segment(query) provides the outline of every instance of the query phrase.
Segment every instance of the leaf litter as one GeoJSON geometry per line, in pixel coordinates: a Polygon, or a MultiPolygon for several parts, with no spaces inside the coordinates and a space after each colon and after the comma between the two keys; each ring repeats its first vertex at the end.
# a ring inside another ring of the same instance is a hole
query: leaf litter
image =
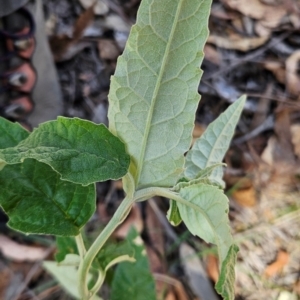
{"type": "MultiPolygon", "coordinates": [[[[199,88],[202,98],[196,118],[197,124],[194,134],[198,137],[211,121],[215,119],[239,94],[247,93],[249,97],[233,143],[225,159],[227,166],[225,177],[230,203],[231,227],[240,249],[236,271],[236,297],[247,300],[274,299],[293,299],[300,296],[299,282],[300,248],[300,209],[299,176],[300,142],[299,53],[300,39],[297,31],[300,25],[300,7],[298,1],[264,0],[221,0],[214,0],[210,22],[210,37],[205,49],[206,57],[203,63],[204,75],[199,88]]],[[[128,35],[129,25],[134,22],[139,1],[111,1],[112,5],[107,5],[107,1],[97,1],[101,10],[92,15],[88,1],[51,0],[45,3],[49,16],[46,24],[51,24],[51,36],[57,39],[62,35],[69,36],[67,46],[60,44],[53,54],[62,58],[57,65],[65,103],[65,116],[104,120],[107,112],[107,95],[110,75],[114,72],[117,54],[122,51],[128,35]],[[72,39],[72,34],[78,26],[80,18],[84,21],[77,34],[72,39]],[[66,61],[61,53],[65,51],[71,53],[66,61]]],[[[166,225],[157,225],[156,221],[149,221],[150,217],[160,219],[158,212],[150,212],[142,205],[138,205],[139,214],[130,221],[137,224],[146,242],[154,238],[155,249],[150,256],[150,263],[162,272],[156,278],[184,291],[179,292],[170,287],[164,299],[192,299],[192,280],[182,280],[187,272],[173,265],[179,257],[179,250],[173,251],[171,255],[165,255],[172,242],[168,234],[170,230],[166,225]],[[153,237],[156,225],[163,234],[153,237]]],[[[109,189],[106,182],[97,186],[99,207],[110,216],[123,196],[118,188],[113,191],[111,201],[105,201],[109,189]]],[[[33,279],[29,291],[39,294],[36,288],[44,279],[33,279]]],[[[96,215],[89,226],[92,231],[101,223],[96,215]]],[[[189,237],[189,241],[196,251],[199,240],[189,237]]],[[[181,227],[175,229],[175,237],[180,237],[185,229],[181,227]]],[[[214,261],[203,254],[198,261],[214,261]]],[[[210,270],[209,274],[215,282],[217,275],[210,270]]],[[[163,212],[167,209],[163,203],[158,210],[163,212]]],[[[16,269],[9,275],[16,279],[16,269]]],[[[202,243],[200,248],[204,251],[208,246],[202,243]]],[[[58,298],[64,297],[60,290],[58,298]]],[[[20,237],[23,244],[28,243],[20,237]]],[[[50,299],[51,291],[46,298],[50,299]]],[[[163,202],[160,198],[157,203],[163,202]]]]}

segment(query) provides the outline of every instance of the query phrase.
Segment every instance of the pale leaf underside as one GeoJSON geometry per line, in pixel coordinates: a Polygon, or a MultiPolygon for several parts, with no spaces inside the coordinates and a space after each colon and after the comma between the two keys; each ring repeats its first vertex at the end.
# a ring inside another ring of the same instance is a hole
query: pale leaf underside
{"type": "Polygon", "coordinates": [[[184,159],[183,154],[189,149],[196,110],[199,99],[197,89],[201,75],[199,67],[203,58],[203,48],[208,34],[207,25],[211,1],[187,0],[144,0],[141,4],[139,11],[136,25],[132,28],[130,36],[123,54],[118,60],[117,68],[111,82],[109,115],[110,129],[125,142],[128,151],[132,158],[131,172],[135,180],[137,188],[152,186],[173,186],[176,182],[183,169],[184,159]]]}
{"type": "MultiPolygon", "coordinates": [[[[246,100],[246,96],[243,96],[233,104],[213,122],[209,125],[203,135],[198,139],[196,141],[192,148],[188,153],[186,157],[186,168],[184,173],[187,178],[194,179],[200,171],[215,164],[221,163],[228,149],[235,130],[236,125],[238,121],[246,100]]],[[[209,179],[213,181],[222,184],[222,178],[223,174],[222,167],[219,167],[212,171],[209,179]]]]}
{"type": "Polygon", "coordinates": [[[233,242],[229,226],[228,211],[228,199],[220,189],[214,186],[205,184],[199,184],[183,188],[180,190],[179,195],[185,200],[193,205],[193,207],[177,202],[177,204],[182,219],[191,233],[198,236],[207,242],[217,245],[219,254],[220,262],[224,261],[227,255],[229,249],[233,242]]]}

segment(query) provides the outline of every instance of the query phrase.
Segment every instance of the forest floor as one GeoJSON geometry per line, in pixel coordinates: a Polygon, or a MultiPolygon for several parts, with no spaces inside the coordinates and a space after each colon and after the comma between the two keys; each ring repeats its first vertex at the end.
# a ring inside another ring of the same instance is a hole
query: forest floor
{"type": "MultiPolygon", "coordinates": [[[[233,235],[240,249],[236,270],[236,300],[295,300],[300,299],[300,90],[300,4],[295,0],[214,0],[209,23],[210,33],[205,50],[205,57],[202,67],[204,73],[199,89],[201,100],[196,118],[194,138],[199,137],[208,125],[212,121],[242,94],[248,94],[248,99],[229,151],[224,159],[227,166],[225,170],[226,193],[230,200],[230,218],[233,235]]],[[[108,93],[110,77],[114,72],[117,58],[122,52],[131,27],[134,23],[139,0],[99,1],[95,14],[87,11],[92,1],[84,0],[44,0],[47,31],[55,60],[64,100],[64,116],[77,117],[107,124],[108,93]],[[78,36],[70,36],[76,26],[80,28],[78,36]]],[[[152,199],[144,204],[136,205],[126,221],[115,233],[116,238],[121,239],[125,237],[131,225],[136,227],[144,239],[152,271],[156,280],[158,292],[164,285],[166,300],[213,300],[204,293],[211,288],[218,278],[218,263],[214,248],[188,233],[184,225],[173,228],[163,221],[168,205],[165,199],[152,199]],[[202,280],[204,287],[199,289],[202,280]]],[[[51,237],[35,236],[25,236],[6,229],[0,235],[0,299],[6,300],[45,299],[71,299],[41,267],[40,258],[52,259],[55,250],[54,241],[51,237]]],[[[97,211],[89,226],[91,231],[105,225],[123,198],[121,181],[97,184],[97,211]]]]}

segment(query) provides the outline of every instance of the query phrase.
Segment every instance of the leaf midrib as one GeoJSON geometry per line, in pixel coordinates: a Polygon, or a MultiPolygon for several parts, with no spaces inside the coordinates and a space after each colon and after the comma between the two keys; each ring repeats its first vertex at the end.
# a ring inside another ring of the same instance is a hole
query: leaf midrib
{"type": "Polygon", "coordinates": [[[162,66],[159,72],[156,83],[152,99],[148,116],[146,122],[146,127],[144,133],[144,137],[141,148],[140,157],[137,163],[137,170],[135,179],[137,188],[139,183],[140,177],[142,173],[144,159],[150,131],[152,121],[153,111],[157,100],[157,96],[160,88],[160,84],[162,80],[163,75],[165,72],[166,65],[169,57],[170,48],[172,44],[174,36],[178,23],[179,16],[181,11],[183,0],[180,0],[180,3],[178,5],[175,16],[170,35],[169,39],[167,43],[165,51],[162,62],[162,66]]]}

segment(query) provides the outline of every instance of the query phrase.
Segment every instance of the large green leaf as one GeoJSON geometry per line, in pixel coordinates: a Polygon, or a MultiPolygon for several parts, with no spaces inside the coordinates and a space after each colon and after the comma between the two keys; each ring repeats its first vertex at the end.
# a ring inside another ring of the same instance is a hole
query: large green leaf
{"type": "Polygon", "coordinates": [[[149,268],[149,263],[143,242],[136,230],[132,228],[129,233],[127,239],[132,245],[135,250],[135,256],[136,262],[132,263],[128,262],[121,263],[117,268],[113,279],[110,299],[113,300],[127,299],[134,300],[156,300],[155,289],[155,285],[154,280],[149,268]]]}
{"type": "Polygon", "coordinates": [[[182,219],[191,233],[198,236],[207,242],[215,244],[218,246],[218,251],[220,262],[224,261],[227,255],[229,249],[233,242],[230,230],[228,215],[229,206],[228,205],[228,200],[221,189],[214,186],[205,184],[197,184],[180,189],[179,195],[185,200],[191,204],[190,206],[177,202],[177,205],[182,219]]]}
{"type": "Polygon", "coordinates": [[[126,174],[129,165],[130,157],[126,154],[124,144],[116,137],[102,124],[98,125],[88,121],[75,118],[71,119],[63,117],[58,117],[57,121],[50,121],[42,124],[30,134],[28,138],[19,143],[17,147],[4,149],[0,153],[0,162],[2,160],[9,164],[14,164],[22,162],[25,158],[32,158],[49,165],[60,174],[62,179],[85,185],[99,181],[104,181],[110,179],[118,179],[126,174]]]}
{"type": "Polygon", "coordinates": [[[195,113],[200,97],[197,92],[200,79],[202,73],[199,67],[203,58],[203,48],[208,35],[207,26],[211,0],[143,0],[139,9],[137,20],[137,24],[133,26],[123,55],[119,58],[115,74],[112,78],[109,98],[110,102],[109,113],[110,129],[125,142],[128,151],[132,158],[132,164],[130,170],[135,180],[137,188],[152,186],[174,186],[183,170],[184,160],[183,154],[189,149],[191,141],[191,134],[194,124],[195,113]]]}
{"type": "MultiPolygon", "coordinates": [[[[186,157],[186,166],[184,174],[187,178],[192,179],[196,178],[200,171],[215,164],[221,163],[228,149],[235,130],[236,125],[238,121],[246,100],[246,96],[243,96],[235,102],[213,122],[209,125],[203,135],[198,139],[197,139],[192,148],[188,153],[186,157]]],[[[222,167],[219,167],[213,170],[209,178],[210,180],[223,185],[222,179],[223,173],[222,167]]]]}
{"type": "Polygon", "coordinates": [[[24,129],[21,125],[17,123],[13,123],[1,117],[0,118],[0,149],[4,149],[9,147],[13,147],[23,140],[28,137],[29,133],[28,131],[24,129]]]}
{"type": "Polygon", "coordinates": [[[89,219],[95,211],[95,188],[94,184],[84,187],[84,186],[61,180],[59,174],[54,171],[47,165],[32,159],[26,159],[23,164],[10,165],[6,165],[0,173],[0,204],[9,217],[8,225],[14,229],[26,233],[49,234],[67,236],[71,236],[78,235],[80,229],[89,219]]]}
{"type": "MultiPolygon", "coordinates": [[[[17,123],[13,123],[1,117],[0,118],[0,149],[4,149],[9,147],[13,147],[23,140],[28,137],[29,133],[28,131],[24,129],[21,125],[17,123]]],[[[6,163],[0,160],[0,172],[6,164],[6,163]]]]}
{"type": "Polygon", "coordinates": [[[234,243],[230,248],[227,255],[226,259],[223,261],[220,274],[219,279],[215,287],[218,293],[223,296],[224,300],[234,300],[235,298],[234,288],[235,280],[235,266],[237,255],[239,248],[234,243]]]}

